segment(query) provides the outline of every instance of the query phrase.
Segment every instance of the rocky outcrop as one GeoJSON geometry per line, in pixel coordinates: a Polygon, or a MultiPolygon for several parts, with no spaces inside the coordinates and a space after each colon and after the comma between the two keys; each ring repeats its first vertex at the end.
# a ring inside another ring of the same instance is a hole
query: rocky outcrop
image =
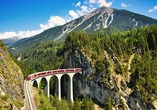
{"type": "Polygon", "coordinates": [[[94,11],[80,18],[80,20],[77,20],[77,19],[70,22],[64,25],[63,26],[61,30],[61,32],[60,30],[57,34],[58,36],[53,40],[56,41],[60,39],[64,36],[70,32],[74,30],[79,30],[77,29],[82,28],[82,30],[87,30],[91,28],[92,27],[96,28],[95,29],[95,30],[103,28],[106,28],[112,23],[114,14],[113,15],[114,9],[103,6],[101,8],[94,11]],[[84,25],[86,26],[83,26],[84,25]]]}
{"type": "MultiPolygon", "coordinates": [[[[78,97],[81,98],[86,96],[87,95],[91,97],[95,103],[96,103],[100,106],[104,107],[107,98],[111,98],[114,104],[113,107],[114,108],[117,110],[121,109],[122,110],[150,110],[155,109],[155,106],[154,105],[149,103],[149,104],[144,102],[139,98],[134,95],[132,95],[133,93],[128,86],[127,83],[123,78],[112,73],[111,72],[105,73],[101,71],[97,72],[94,66],[88,57],[80,51],[78,50],[74,51],[76,52],[70,54],[68,53],[65,54],[64,65],[63,63],[62,68],[78,68],[78,67],[83,69],[82,74],[82,75],[77,74],[74,78],[73,80],[74,82],[74,97],[78,97]],[[120,84],[118,83],[120,80],[120,84]],[[127,90],[129,89],[130,91],[127,90]]],[[[114,63],[116,63],[119,61],[117,60],[115,61],[114,56],[112,52],[110,53],[109,51],[108,55],[110,56],[114,63]]],[[[138,93],[138,86],[135,92],[134,90],[134,93],[138,93]]]]}
{"type": "Polygon", "coordinates": [[[14,104],[14,102],[18,102],[16,104],[18,103],[20,105],[17,105],[19,110],[19,108],[22,104],[22,100],[23,84],[23,77],[22,73],[20,69],[16,64],[11,58],[6,48],[2,45],[0,47],[0,109],[4,109],[3,110],[7,109],[8,110],[8,109],[12,110],[10,109],[16,110],[17,108],[14,104]]]}

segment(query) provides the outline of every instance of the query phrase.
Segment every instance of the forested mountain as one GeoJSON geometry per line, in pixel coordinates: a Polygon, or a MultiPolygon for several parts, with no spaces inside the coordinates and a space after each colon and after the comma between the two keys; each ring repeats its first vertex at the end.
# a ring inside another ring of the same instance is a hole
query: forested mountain
{"type": "Polygon", "coordinates": [[[0,110],[20,110],[23,105],[23,97],[22,99],[23,91],[23,75],[20,68],[19,67],[14,61],[12,57],[10,55],[7,49],[2,42],[1,40],[0,42],[0,110]]]}
{"type": "Polygon", "coordinates": [[[22,67],[24,69],[25,75],[26,76],[31,73],[32,73],[45,70],[56,69],[60,68],[60,66],[63,61],[62,56],[61,58],[62,53],[63,49],[62,51],[63,43],[61,42],[62,43],[57,43],[53,41],[50,41],[46,42],[40,42],[34,45],[27,48],[22,52],[18,58],[19,61],[22,61],[23,64],[22,67]]]}
{"type": "Polygon", "coordinates": [[[73,32],[69,33],[66,37],[65,42],[61,43],[49,42],[42,42],[28,48],[23,51],[20,55],[21,65],[25,65],[21,68],[26,68],[30,71],[24,75],[26,76],[30,73],[47,70],[61,68],[78,68],[78,67],[83,69],[83,74],[74,78],[74,97],[77,97],[81,99],[85,96],[89,96],[93,101],[105,109],[111,109],[111,107],[117,109],[127,110],[132,109],[136,109],[148,110],[157,109],[157,62],[157,25],[152,25],[150,26],[146,26],[138,29],[134,28],[128,30],[123,32],[113,32],[108,35],[102,30],[94,31],[91,35],[84,31],[77,32],[73,32]]]}
{"type": "Polygon", "coordinates": [[[24,40],[21,40],[13,45],[9,49],[12,54],[17,55],[25,48],[37,42],[44,41],[54,40],[55,41],[64,41],[65,37],[69,32],[74,31],[80,31],[84,30],[85,31],[89,34],[96,30],[101,29],[105,30],[106,33],[109,34],[112,32],[123,31],[127,30],[131,28],[138,28],[144,26],[148,26],[152,24],[157,24],[157,20],[141,15],[136,13],[130,12],[126,10],[121,10],[110,8],[104,6],[92,12],[79,18],[72,21],[61,26],[54,27],[47,30],[37,35],[24,40]]]}

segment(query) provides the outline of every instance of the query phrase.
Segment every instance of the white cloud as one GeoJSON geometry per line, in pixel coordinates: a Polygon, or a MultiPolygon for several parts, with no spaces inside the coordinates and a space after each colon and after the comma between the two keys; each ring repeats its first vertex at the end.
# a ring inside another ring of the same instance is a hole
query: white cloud
{"type": "Polygon", "coordinates": [[[79,17],[79,16],[75,11],[71,10],[70,9],[69,14],[73,19],[75,19],[79,17]]]}
{"type": "Polygon", "coordinates": [[[65,24],[66,23],[66,19],[59,16],[51,16],[49,20],[48,20],[46,24],[40,24],[40,28],[44,30],[45,30],[52,27],[65,24]]]}
{"type": "Polygon", "coordinates": [[[153,9],[149,9],[148,12],[153,12],[157,11],[157,6],[154,6],[153,9]]]}
{"type": "Polygon", "coordinates": [[[131,7],[131,5],[129,4],[121,3],[121,6],[125,8],[127,7],[131,7]]]}
{"type": "Polygon", "coordinates": [[[87,6],[86,5],[82,5],[81,7],[80,5],[80,10],[76,10],[76,13],[80,16],[82,16],[88,13],[89,13],[95,9],[97,9],[95,7],[91,5],[87,6]]]}
{"type": "Polygon", "coordinates": [[[97,2],[95,1],[97,0],[89,0],[89,3],[93,3],[92,4],[97,2]]]}
{"type": "Polygon", "coordinates": [[[151,9],[149,10],[147,11],[149,12],[153,12],[155,10],[151,9]]]}
{"type": "Polygon", "coordinates": [[[40,26],[40,29],[38,30],[30,30],[15,32],[11,32],[13,31],[8,32],[0,33],[0,39],[2,39],[14,37],[17,36],[15,37],[23,38],[30,37],[38,34],[44,31],[45,30],[55,26],[62,25],[69,21],[70,19],[71,21],[71,19],[67,17],[68,18],[63,18],[59,16],[50,16],[50,19],[46,22],[48,23],[38,25],[40,26]]]}
{"type": "Polygon", "coordinates": [[[19,31],[18,33],[14,32],[13,32],[9,31],[11,32],[0,33],[0,39],[4,39],[14,37],[24,38],[36,35],[42,32],[44,30],[41,29],[39,30],[33,30],[29,31],[31,30],[23,31],[19,31]]]}
{"type": "Polygon", "coordinates": [[[122,3],[121,2],[121,6],[126,8],[128,6],[126,4],[122,3]]]}
{"type": "Polygon", "coordinates": [[[23,31],[19,31],[17,34],[18,37],[23,38],[24,38],[36,35],[42,32],[44,30],[41,29],[39,30],[33,30],[29,31],[31,30],[23,31]]]}
{"type": "Polygon", "coordinates": [[[78,10],[77,11],[77,12],[79,16],[83,16],[84,14],[82,11],[78,10]]]}
{"type": "Polygon", "coordinates": [[[18,35],[14,32],[3,32],[5,33],[0,33],[0,39],[3,39],[10,38],[18,35]]]}
{"type": "Polygon", "coordinates": [[[81,2],[78,2],[75,6],[75,7],[79,7],[81,4],[81,2]]]}
{"type": "MultiPolygon", "coordinates": [[[[73,6],[77,8],[78,9],[69,10],[68,14],[64,17],[58,16],[57,15],[55,16],[51,15],[49,20],[45,23],[40,23],[39,25],[40,29],[36,30],[30,30],[15,32],[11,32],[13,31],[8,32],[0,33],[0,39],[8,38],[16,36],[20,38],[29,37],[33,36],[42,32],[47,29],[51,28],[55,26],[62,25],[70,21],[86,14],[94,10],[99,7],[103,6],[110,7],[114,1],[115,0],[112,0],[108,2],[105,0],[84,0],[84,1],[81,5],[81,2],[75,3],[77,4],[73,3],[72,6],[73,6]]],[[[154,9],[157,9],[157,7],[154,7],[154,9]]]]}
{"type": "Polygon", "coordinates": [[[154,10],[157,10],[157,6],[154,6],[154,10]]]}
{"type": "Polygon", "coordinates": [[[114,2],[113,0],[108,2],[105,0],[85,0],[84,3],[85,4],[94,4],[95,6],[95,4],[99,6],[99,7],[104,6],[109,7],[113,4],[111,3],[114,2]]]}
{"type": "Polygon", "coordinates": [[[107,3],[106,0],[98,0],[98,3],[100,7],[103,6],[109,7],[113,4],[112,3],[111,1],[107,3]]]}

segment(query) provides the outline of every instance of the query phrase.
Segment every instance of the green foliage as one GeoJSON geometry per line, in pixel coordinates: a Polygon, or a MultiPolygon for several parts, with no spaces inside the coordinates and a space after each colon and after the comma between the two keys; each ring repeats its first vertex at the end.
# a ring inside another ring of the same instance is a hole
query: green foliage
{"type": "Polygon", "coordinates": [[[137,86],[139,87],[139,94],[136,94],[143,99],[143,101],[151,103],[152,101],[152,94],[157,94],[157,90],[156,85],[157,87],[156,83],[157,85],[156,76],[157,78],[156,71],[157,71],[156,68],[156,62],[157,60],[152,59],[147,53],[145,53],[142,58],[138,57],[137,56],[135,60],[134,58],[134,62],[132,64],[133,69],[132,67],[131,83],[132,81],[133,83],[133,87],[134,89],[136,85],[137,86]]]}
{"type": "Polygon", "coordinates": [[[43,94],[41,94],[40,97],[40,105],[39,106],[40,110],[52,110],[52,106],[51,108],[50,103],[46,96],[43,94]]]}
{"type": "Polygon", "coordinates": [[[69,104],[69,110],[73,110],[74,106],[72,105],[74,105],[72,101],[70,101],[69,104]]]}
{"type": "MultiPolygon", "coordinates": [[[[127,74],[127,67],[129,67],[122,64],[129,62],[128,61],[129,56],[135,53],[135,57],[132,62],[131,66],[131,70],[132,74],[130,83],[134,89],[137,85],[138,86],[140,90],[138,96],[146,102],[151,102],[153,98],[151,98],[153,94],[157,94],[157,81],[156,79],[157,75],[156,70],[157,72],[156,65],[157,67],[156,61],[157,63],[157,47],[157,25],[152,25],[150,26],[144,27],[137,29],[131,29],[127,31],[123,32],[116,32],[110,33],[109,37],[104,34],[102,30],[93,32],[91,35],[87,34],[84,32],[73,32],[68,35],[65,41],[64,47],[64,51],[68,51],[72,52],[78,49],[82,50],[89,57],[90,57],[95,66],[96,72],[103,71],[108,71],[109,66],[107,61],[104,61],[104,51],[109,48],[113,50],[113,52],[109,53],[111,57],[111,59],[115,56],[119,61],[121,63],[115,63],[113,66],[116,74],[127,74]]],[[[124,13],[125,15],[125,10],[124,13]]]]}
{"type": "Polygon", "coordinates": [[[52,107],[56,107],[56,110],[59,110],[61,105],[60,100],[59,102],[58,96],[54,95],[56,96],[52,96],[51,94],[50,99],[50,103],[52,107]]]}
{"type": "Polygon", "coordinates": [[[122,66],[118,63],[117,65],[116,63],[115,72],[118,74],[123,74],[124,71],[122,66]]]}
{"type": "Polygon", "coordinates": [[[44,83],[45,83],[44,79],[42,79],[39,85],[39,87],[42,91],[44,88],[44,83]]]}
{"type": "Polygon", "coordinates": [[[5,46],[1,40],[0,41],[0,46],[2,50],[7,51],[8,51],[6,46],[5,46]]]}
{"type": "Polygon", "coordinates": [[[52,76],[50,80],[50,91],[53,91],[55,87],[55,83],[57,79],[56,78],[55,76],[52,76]]]}
{"type": "Polygon", "coordinates": [[[40,42],[32,46],[27,48],[24,50],[23,51],[20,56],[21,56],[21,62],[19,64],[23,71],[25,76],[29,75],[30,74],[35,72],[48,70],[57,69],[59,68],[63,60],[62,55],[63,54],[62,49],[63,44],[62,43],[58,43],[51,41],[47,42],[40,42]]]}
{"type": "Polygon", "coordinates": [[[66,99],[61,99],[60,105],[61,103],[61,105],[59,110],[70,110],[69,107],[69,105],[66,99]]]}
{"type": "Polygon", "coordinates": [[[23,105],[23,103],[18,101],[20,100],[18,98],[17,100],[13,100],[14,105],[18,108],[20,109],[23,105]]]}
{"type": "Polygon", "coordinates": [[[100,31],[101,32],[97,31],[90,35],[83,31],[79,32],[72,32],[68,34],[65,40],[64,47],[64,51],[68,51],[72,53],[73,52],[78,49],[84,51],[86,55],[87,55],[93,59],[91,60],[95,60],[98,59],[103,56],[103,54],[104,48],[103,43],[101,39],[105,39],[107,37],[105,33],[103,33],[105,32],[100,30],[100,31]]]}
{"type": "Polygon", "coordinates": [[[2,98],[2,100],[7,101],[9,98],[10,100],[10,95],[8,94],[6,94],[0,98],[2,98]]]}
{"type": "Polygon", "coordinates": [[[99,60],[95,62],[95,67],[97,71],[102,71],[106,68],[105,67],[102,60],[99,60]]]}
{"type": "Polygon", "coordinates": [[[0,47],[3,47],[4,45],[2,41],[0,39],[0,47]]]}
{"type": "Polygon", "coordinates": [[[94,104],[91,98],[85,97],[82,101],[82,110],[94,110],[94,104]]]}
{"type": "Polygon", "coordinates": [[[73,110],[81,110],[81,103],[79,99],[77,98],[76,98],[74,103],[74,107],[73,110]]]}
{"type": "Polygon", "coordinates": [[[140,39],[138,37],[135,45],[140,47],[142,51],[142,53],[141,54],[137,54],[133,60],[132,65],[131,64],[132,70],[131,68],[132,73],[131,78],[132,88],[136,88],[138,85],[139,92],[140,93],[136,95],[141,98],[143,101],[151,103],[152,101],[152,96],[153,94],[157,94],[157,83],[156,76],[157,78],[156,70],[157,72],[156,65],[156,57],[157,59],[156,51],[156,47],[157,37],[154,36],[157,36],[157,26],[155,25],[153,25],[149,27],[145,27],[138,30],[138,34],[136,35],[139,35],[140,39]]]}
{"type": "Polygon", "coordinates": [[[105,103],[104,106],[105,104],[104,110],[112,110],[112,99],[110,97],[106,97],[105,99],[105,103]]]}
{"type": "MultiPolygon", "coordinates": [[[[52,107],[57,110],[94,110],[94,104],[91,98],[85,97],[87,98],[82,99],[82,101],[77,98],[75,100],[72,104],[71,100],[69,103],[66,99],[61,99],[61,101],[59,101],[57,96],[56,95],[54,96],[50,95],[50,100],[49,98],[50,102],[51,107],[52,107]]],[[[43,101],[42,103],[44,103],[43,101]]]]}

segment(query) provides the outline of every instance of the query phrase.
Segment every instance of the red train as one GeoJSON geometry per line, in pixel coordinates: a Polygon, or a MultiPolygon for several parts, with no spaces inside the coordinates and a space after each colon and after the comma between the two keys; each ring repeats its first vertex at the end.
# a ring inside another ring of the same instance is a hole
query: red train
{"type": "Polygon", "coordinates": [[[82,72],[82,68],[72,68],[70,69],[64,69],[52,70],[40,72],[32,74],[27,77],[27,80],[32,80],[38,77],[40,77],[53,74],[58,74],[67,73],[71,73],[76,72],[74,73],[81,72],[82,72]]]}

